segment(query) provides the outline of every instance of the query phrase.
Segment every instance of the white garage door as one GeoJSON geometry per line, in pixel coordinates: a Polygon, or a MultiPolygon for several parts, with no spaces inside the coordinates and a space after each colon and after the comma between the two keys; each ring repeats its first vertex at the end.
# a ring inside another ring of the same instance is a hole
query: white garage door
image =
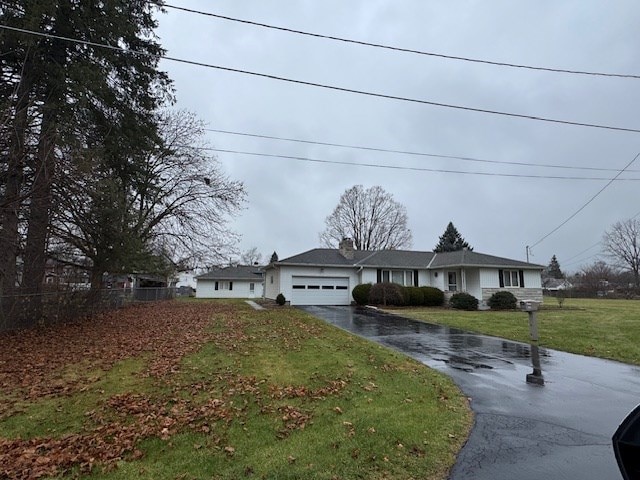
{"type": "Polygon", "coordinates": [[[291,305],[351,305],[351,295],[348,277],[314,277],[292,276],[292,292],[291,305]]]}

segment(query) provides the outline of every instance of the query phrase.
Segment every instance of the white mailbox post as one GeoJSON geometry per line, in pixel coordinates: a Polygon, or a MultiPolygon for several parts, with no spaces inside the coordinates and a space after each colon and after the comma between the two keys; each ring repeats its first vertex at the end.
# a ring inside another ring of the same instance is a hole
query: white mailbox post
{"type": "Polygon", "coordinates": [[[532,300],[525,300],[520,302],[520,306],[522,310],[528,313],[531,344],[531,353],[533,369],[533,373],[526,375],[526,382],[544,386],[544,380],[541,369],[539,354],[538,342],[539,338],[538,334],[537,317],[536,313],[538,310],[540,302],[532,300]]]}
{"type": "Polygon", "coordinates": [[[521,309],[528,313],[529,319],[530,334],[531,340],[536,342],[540,339],[538,337],[537,318],[536,313],[538,310],[540,304],[541,303],[533,300],[525,300],[520,302],[521,309]]]}

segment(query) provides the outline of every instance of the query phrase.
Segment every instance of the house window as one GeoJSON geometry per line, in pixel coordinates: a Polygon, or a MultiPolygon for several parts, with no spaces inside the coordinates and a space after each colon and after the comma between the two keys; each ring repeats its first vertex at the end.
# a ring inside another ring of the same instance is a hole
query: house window
{"type": "Polygon", "coordinates": [[[249,285],[249,289],[251,293],[255,292],[255,285],[254,283],[250,283],[249,285]]]}
{"type": "Polygon", "coordinates": [[[407,286],[413,286],[414,284],[414,272],[411,270],[407,270],[409,271],[405,271],[405,281],[404,285],[407,286]]]}
{"type": "Polygon", "coordinates": [[[382,270],[381,278],[382,282],[390,282],[405,286],[414,286],[414,272],[411,270],[403,271],[405,270],[382,270]]]}
{"type": "Polygon", "coordinates": [[[216,281],[215,284],[215,290],[232,290],[233,288],[233,282],[221,281],[216,281]]]}
{"type": "Polygon", "coordinates": [[[457,276],[456,272],[448,272],[448,291],[457,291],[457,276]]]}
{"type": "Polygon", "coordinates": [[[503,275],[504,287],[520,287],[519,280],[519,272],[516,270],[504,270],[503,275]]]}
{"type": "Polygon", "coordinates": [[[274,280],[274,278],[272,274],[270,277],[270,283],[273,284],[274,280]]]}

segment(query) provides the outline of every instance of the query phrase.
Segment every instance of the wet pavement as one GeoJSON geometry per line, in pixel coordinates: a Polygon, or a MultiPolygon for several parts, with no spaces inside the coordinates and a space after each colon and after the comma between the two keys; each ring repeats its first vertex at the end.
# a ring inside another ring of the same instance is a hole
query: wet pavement
{"type": "MultiPolygon", "coordinates": [[[[450,475],[450,480],[526,480],[543,478],[557,480],[621,480],[611,445],[611,437],[621,421],[640,401],[640,368],[620,363],[540,348],[538,354],[545,386],[528,384],[525,377],[533,372],[531,345],[466,332],[456,329],[350,307],[309,306],[301,309],[336,326],[404,353],[431,367],[450,376],[471,399],[471,406],[475,414],[475,426],[450,475]]],[[[517,312],[513,315],[526,323],[526,314],[517,312]]]]}

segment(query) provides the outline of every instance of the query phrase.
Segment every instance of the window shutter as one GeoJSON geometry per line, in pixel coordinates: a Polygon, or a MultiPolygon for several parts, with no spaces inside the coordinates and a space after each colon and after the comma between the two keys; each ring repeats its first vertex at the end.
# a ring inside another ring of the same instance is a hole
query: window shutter
{"type": "Polygon", "coordinates": [[[377,283],[382,283],[382,271],[381,269],[377,269],[377,283]]]}
{"type": "Polygon", "coordinates": [[[417,287],[419,286],[419,280],[418,275],[419,277],[419,272],[418,270],[414,270],[414,286],[417,287]]]}
{"type": "Polygon", "coordinates": [[[520,284],[520,288],[524,288],[525,287],[524,280],[524,272],[523,270],[519,270],[519,276],[520,284]]]}
{"type": "Polygon", "coordinates": [[[500,288],[503,288],[504,286],[504,273],[502,269],[500,269],[498,270],[499,278],[499,284],[500,288]]]}
{"type": "Polygon", "coordinates": [[[229,290],[233,290],[233,282],[229,282],[229,290]]]}
{"type": "Polygon", "coordinates": [[[214,288],[216,291],[219,290],[219,285],[217,280],[215,283],[215,288],[214,288]]]}

